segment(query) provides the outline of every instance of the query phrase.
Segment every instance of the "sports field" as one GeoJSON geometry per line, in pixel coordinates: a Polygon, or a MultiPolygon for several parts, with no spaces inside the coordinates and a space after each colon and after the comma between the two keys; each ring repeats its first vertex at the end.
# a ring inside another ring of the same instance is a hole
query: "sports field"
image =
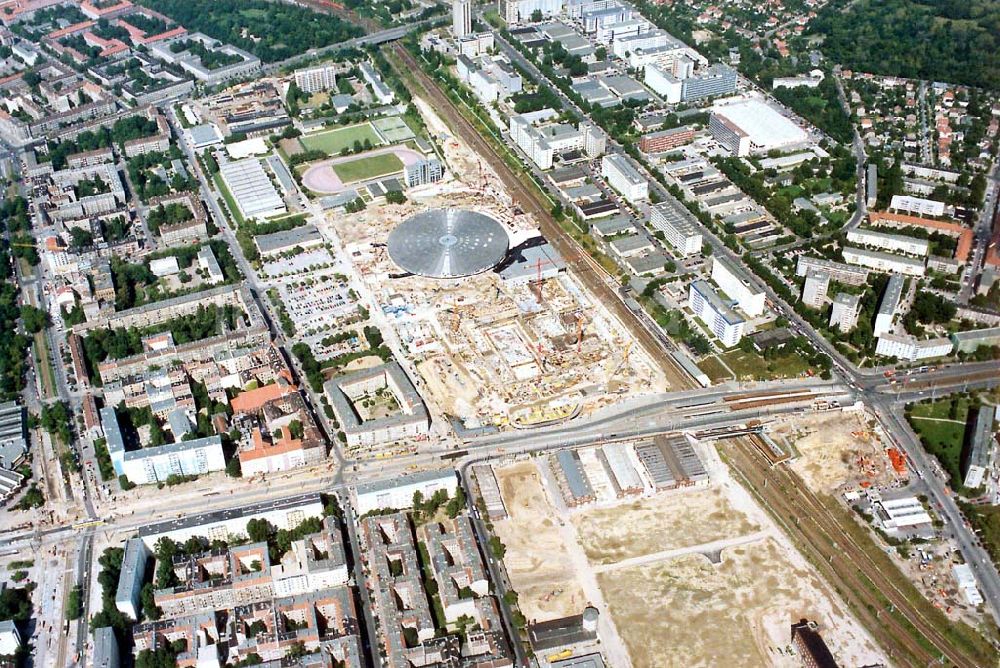
{"type": "Polygon", "coordinates": [[[344,148],[352,148],[355,142],[363,143],[367,139],[373,147],[380,146],[382,141],[368,122],[346,127],[327,130],[301,136],[300,141],[307,150],[320,150],[330,155],[337,155],[344,148]]]}
{"type": "Polygon", "coordinates": [[[349,183],[370,179],[402,171],[404,163],[392,152],[379,155],[359,158],[351,161],[333,165],[333,169],[342,182],[349,183]]]}

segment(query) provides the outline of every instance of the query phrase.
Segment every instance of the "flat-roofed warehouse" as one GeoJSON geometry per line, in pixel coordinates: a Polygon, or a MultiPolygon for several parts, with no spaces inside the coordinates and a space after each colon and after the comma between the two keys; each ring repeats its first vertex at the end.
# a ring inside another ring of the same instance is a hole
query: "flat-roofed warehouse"
{"type": "Polygon", "coordinates": [[[789,148],[807,143],[809,138],[807,133],[794,122],[763,101],[752,99],[731,103],[720,101],[713,106],[712,113],[725,118],[729,124],[745,134],[749,142],[749,152],[754,153],[765,153],[774,149],[789,148]]]}
{"type": "Polygon", "coordinates": [[[687,438],[680,434],[656,436],[653,440],[635,445],[636,454],[646,471],[654,488],[659,490],[691,485],[708,484],[708,474],[703,464],[687,438]]]}
{"type": "Polygon", "coordinates": [[[255,218],[262,219],[285,213],[287,209],[283,200],[275,188],[259,160],[255,158],[249,158],[220,164],[220,174],[231,194],[241,215],[245,218],[255,218]]]}

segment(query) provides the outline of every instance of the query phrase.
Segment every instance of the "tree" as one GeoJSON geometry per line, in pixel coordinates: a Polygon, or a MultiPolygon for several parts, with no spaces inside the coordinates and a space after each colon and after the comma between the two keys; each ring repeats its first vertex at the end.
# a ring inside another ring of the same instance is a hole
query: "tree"
{"type": "Polygon", "coordinates": [[[93,245],[94,239],[92,232],[90,230],[79,227],[73,227],[70,231],[70,245],[72,249],[78,251],[85,248],[88,248],[93,245]]]}
{"type": "Polygon", "coordinates": [[[249,521],[246,528],[248,536],[252,542],[267,542],[276,529],[265,519],[255,519],[249,521]]]}
{"type": "Polygon", "coordinates": [[[34,334],[39,332],[52,324],[48,312],[29,305],[21,306],[21,317],[25,328],[29,333],[34,334]]]}
{"type": "Polygon", "coordinates": [[[234,455],[227,463],[226,468],[226,473],[231,477],[237,478],[242,476],[241,464],[238,456],[234,455]]]}
{"type": "Polygon", "coordinates": [[[534,9],[531,14],[531,22],[536,23],[540,23],[543,19],[543,12],[539,9],[534,9]]]}
{"type": "Polygon", "coordinates": [[[154,597],[154,590],[153,583],[147,581],[142,588],[140,594],[140,598],[143,614],[147,621],[154,621],[159,620],[162,615],[162,610],[156,605],[154,597]]]}

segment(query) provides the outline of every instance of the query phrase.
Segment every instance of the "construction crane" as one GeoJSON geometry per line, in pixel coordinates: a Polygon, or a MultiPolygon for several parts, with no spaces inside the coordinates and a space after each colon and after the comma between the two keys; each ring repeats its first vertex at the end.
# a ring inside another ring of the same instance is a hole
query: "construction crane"
{"type": "Polygon", "coordinates": [[[538,304],[543,304],[542,280],[542,264],[549,264],[556,265],[551,260],[538,257],[535,262],[536,274],[536,278],[531,284],[532,289],[535,293],[538,304]]]}

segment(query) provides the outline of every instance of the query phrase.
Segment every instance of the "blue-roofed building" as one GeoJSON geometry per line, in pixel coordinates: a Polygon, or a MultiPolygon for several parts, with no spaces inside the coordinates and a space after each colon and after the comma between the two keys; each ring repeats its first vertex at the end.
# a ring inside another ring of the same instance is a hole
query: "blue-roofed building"
{"type": "Polygon", "coordinates": [[[565,482],[568,495],[564,495],[569,505],[579,505],[593,501],[596,497],[594,490],[584,471],[582,462],[576,450],[560,450],[555,457],[559,467],[560,476],[565,482]]]}

